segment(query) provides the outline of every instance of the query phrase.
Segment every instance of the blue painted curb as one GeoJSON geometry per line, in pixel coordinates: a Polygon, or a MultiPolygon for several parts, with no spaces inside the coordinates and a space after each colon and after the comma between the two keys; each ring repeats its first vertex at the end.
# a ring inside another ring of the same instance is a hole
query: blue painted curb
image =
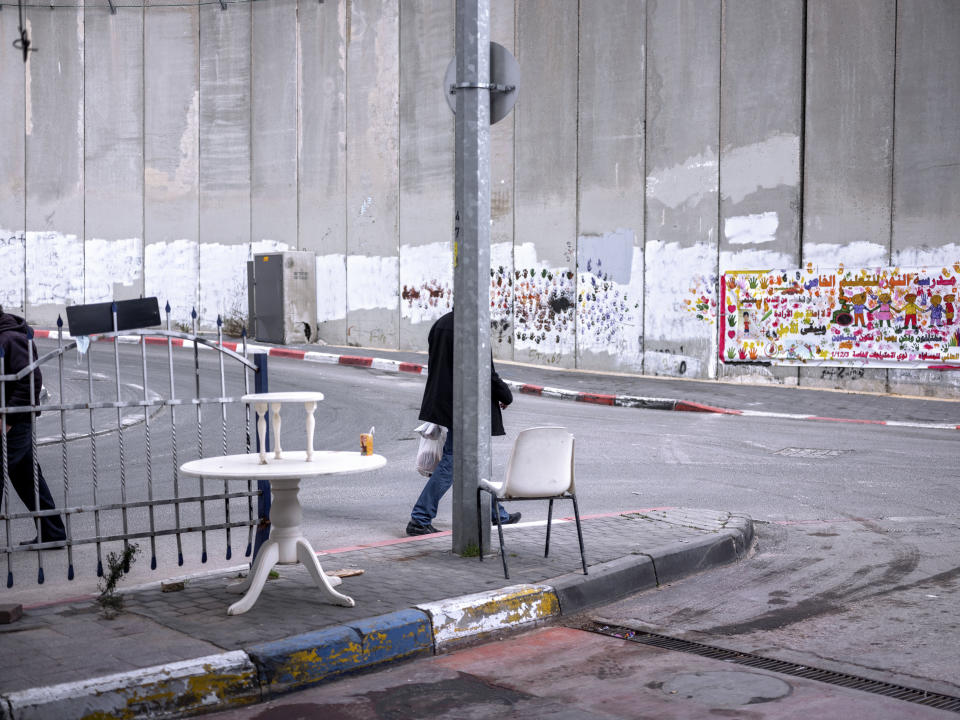
{"type": "Polygon", "coordinates": [[[348,626],[338,626],[249,647],[246,651],[258,670],[261,690],[264,698],[300,689],[355,670],[389,662],[433,653],[433,640],[430,618],[423,612],[413,608],[362,620],[348,626]]]}

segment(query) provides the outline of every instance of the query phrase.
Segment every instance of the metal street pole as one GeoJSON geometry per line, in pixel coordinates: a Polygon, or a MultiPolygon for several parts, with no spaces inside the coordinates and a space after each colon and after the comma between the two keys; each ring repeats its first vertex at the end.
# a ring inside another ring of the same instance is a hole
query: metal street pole
{"type": "Polygon", "coordinates": [[[478,538],[476,523],[476,491],[480,478],[491,478],[489,301],[490,237],[490,91],[490,29],[489,0],[457,0],[456,7],[455,219],[454,276],[455,325],[454,342],[454,418],[453,552],[462,554],[470,547],[489,550],[490,506],[482,507],[481,533],[478,538]]]}

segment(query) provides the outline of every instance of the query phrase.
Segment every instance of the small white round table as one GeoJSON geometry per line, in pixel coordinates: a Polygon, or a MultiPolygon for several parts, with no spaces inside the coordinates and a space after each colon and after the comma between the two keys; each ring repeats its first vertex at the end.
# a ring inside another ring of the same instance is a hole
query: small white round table
{"type": "Polygon", "coordinates": [[[302,511],[298,496],[300,481],[315,479],[325,475],[355,473],[373,470],[386,465],[386,459],[380,455],[363,456],[359,452],[337,451],[314,451],[309,461],[304,451],[286,451],[281,458],[262,464],[260,455],[256,453],[197,459],[180,466],[183,475],[213,479],[268,480],[271,484],[272,497],[270,537],[260,549],[245,580],[228,588],[230,592],[245,593],[243,598],[228,608],[228,615],[237,615],[248,611],[258,599],[271,570],[275,565],[303,563],[323,594],[334,604],[349,607],[356,605],[353,599],[333,589],[343,581],[325,574],[311,545],[301,531],[302,511]]]}

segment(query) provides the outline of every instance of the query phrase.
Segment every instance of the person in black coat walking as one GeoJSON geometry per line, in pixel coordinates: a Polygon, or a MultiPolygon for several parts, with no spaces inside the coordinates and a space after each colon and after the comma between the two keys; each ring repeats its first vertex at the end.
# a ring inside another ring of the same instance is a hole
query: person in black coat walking
{"type": "MultiPolygon", "coordinates": [[[[454,356],[454,314],[452,310],[435,322],[428,335],[428,374],[418,419],[445,427],[448,432],[441,459],[425,485],[411,513],[411,519],[406,528],[407,535],[422,535],[438,532],[432,525],[440,500],[453,483],[453,378],[454,356]]],[[[496,436],[505,435],[501,411],[512,402],[512,394],[509,388],[498,375],[491,359],[491,435],[496,436]]],[[[512,524],[519,521],[521,513],[508,513],[496,502],[491,510],[500,514],[501,524],[512,524]]]]}
{"type": "MultiPolygon", "coordinates": [[[[38,498],[41,510],[54,510],[56,506],[39,465],[36,466],[37,485],[34,487],[34,463],[32,433],[32,415],[28,410],[4,415],[3,420],[4,441],[6,446],[6,468],[10,481],[26,507],[31,511],[36,511],[38,498]]],[[[31,355],[27,324],[23,318],[4,312],[0,305],[0,351],[4,359],[4,375],[16,374],[38,357],[35,346],[31,355]]],[[[39,405],[42,382],[41,372],[38,366],[33,373],[33,394],[31,398],[29,374],[17,381],[4,382],[6,408],[39,405]]],[[[64,525],[59,514],[41,517],[39,537],[21,544],[40,542],[63,541],[66,537],[64,525]]],[[[0,473],[0,504],[5,491],[4,473],[0,473]]]]}

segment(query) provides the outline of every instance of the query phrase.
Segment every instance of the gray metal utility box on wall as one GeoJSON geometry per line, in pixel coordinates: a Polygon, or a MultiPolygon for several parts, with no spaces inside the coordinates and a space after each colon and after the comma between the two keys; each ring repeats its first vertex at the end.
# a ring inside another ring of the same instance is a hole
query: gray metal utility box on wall
{"type": "Polygon", "coordinates": [[[260,341],[284,344],[310,342],[316,340],[317,316],[316,268],[315,253],[306,251],[289,251],[272,254],[257,254],[247,264],[249,313],[252,337],[260,341]]]}

